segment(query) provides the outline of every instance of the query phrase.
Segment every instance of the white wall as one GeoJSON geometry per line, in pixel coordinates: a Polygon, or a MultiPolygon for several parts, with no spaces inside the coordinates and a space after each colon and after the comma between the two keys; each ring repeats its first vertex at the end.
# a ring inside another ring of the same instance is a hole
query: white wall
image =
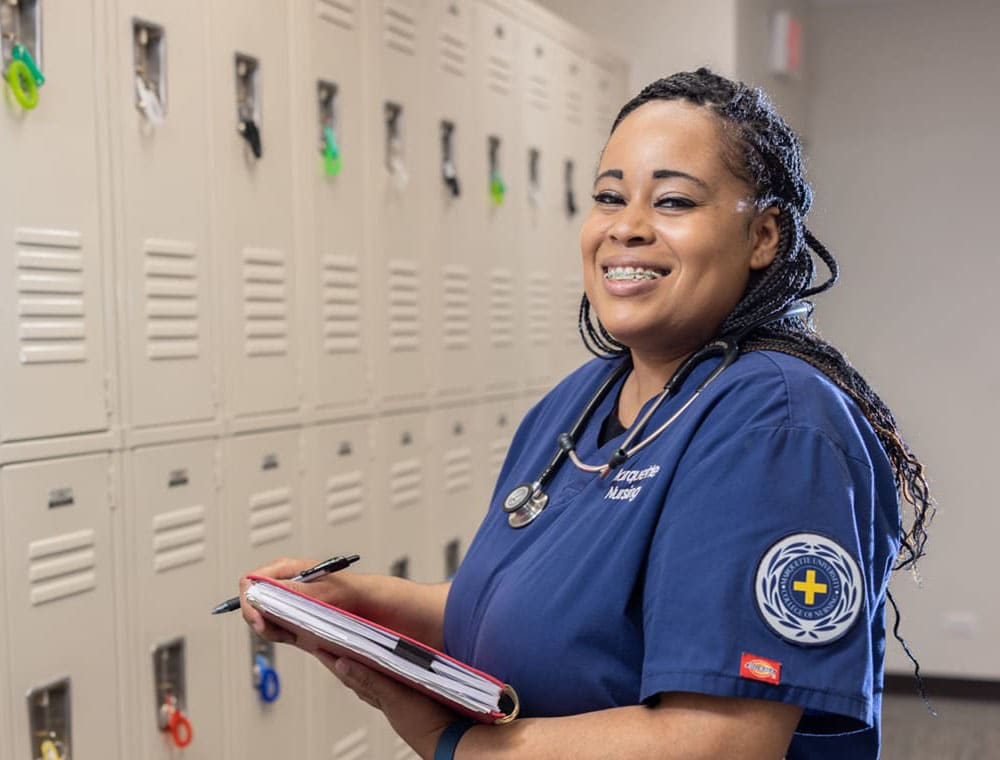
{"type": "MultiPolygon", "coordinates": [[[[810,226],[842,261],[843,281],[822,300],[818,311],[825,334],[843,347],[893,409],[911,444],[925,462],[940,509],[922,567],[923,592],[901,573],[892,585],[903,612],[903,629],[927,673],[1000,679],[1000,595],[994,582],[1000,519],[994,480],[998,448],[995,432],[1000,424],[1000,363],[996,353],[996,289],[1000,279],[1000,253],[997,242],[1000,94],[1000,5],[990,0],[916,1],[903,3],[869,4],[817,9],[811,23],[812,95],[810,101],[811,173],[818,194],[810,226]]],[[[888,645],[889,665],[894,670],[910,670],[898,646],[888,645]]]]}

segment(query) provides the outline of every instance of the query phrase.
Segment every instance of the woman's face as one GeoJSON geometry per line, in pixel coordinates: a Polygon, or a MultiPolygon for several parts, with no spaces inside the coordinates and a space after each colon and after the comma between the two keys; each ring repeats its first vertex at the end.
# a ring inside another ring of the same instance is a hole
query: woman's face
{"type": "Polygon", "coordinates": [[[723,162],[719,122],[707,109],[682,101],[651,101],[636,109],[621,122],[605,146],[594,188],[595,201],[580,233],[585,292],[605,327],[617,339],[634,350],[673,360],[695,351],[713,337],[744,291],[751,270],[765,268],[774,258],[779,237],[776,210],[756,211],[749,186],[730,172],[723,162]]]}

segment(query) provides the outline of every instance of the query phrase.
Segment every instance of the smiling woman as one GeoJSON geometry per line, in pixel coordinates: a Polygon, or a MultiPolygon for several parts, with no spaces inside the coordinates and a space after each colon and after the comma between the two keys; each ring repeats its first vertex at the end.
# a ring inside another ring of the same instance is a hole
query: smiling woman
{"type": "MultiPolygon", "coordinates": [[[[802,176],[799,142],[761,92],[701,70],[655,81],[622,109],[602,154],[591,209],[580,235],[585,294],[580,309],[580,335],[598,357],[575,371],[538,403],[521,422],[497,482],[490,509],[451,585],[423,586],[396,578],[339,573],[309,586],[311,593],[414,636],[515,686],[523,716],[507,726],[470,726],[434,702],[345,660],[323,662],[363,699],[382,710],[395,730],[424,758],[789,758],[878,758],[887,586],[893,568],[914,562],[922,552],[931,507],[920,464],[903,443],[890,413],[856,370],[812,329],[808,299],[834,284],[837,263],[803,225],[813,197],[802,176]],[[815,286],[812,251],[825,262],[831,277],[815,286]],[[914,507],[909,530],[902,529],[899,495],[914,507]]],[[[306,565],[286,560],[256,573],[285,578],[306,565]]],[[[244,606],[248,622],[268,634],[258,614],[244,606]]]]}

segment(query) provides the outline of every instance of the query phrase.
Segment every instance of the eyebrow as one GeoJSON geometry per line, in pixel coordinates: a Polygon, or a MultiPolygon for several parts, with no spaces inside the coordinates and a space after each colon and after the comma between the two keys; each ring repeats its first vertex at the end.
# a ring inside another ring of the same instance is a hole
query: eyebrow
{"type": "MultiPolygon", "coordinates": [[[[699,178],[682,171],[666,169],[653,170],[652,177],[654,180],[676,178],[686,179],[704,188],[708,188],[707,183],[699,178]]],[[[595,179],[595,183],[605,177],[610,177],[615,179],[622,180],[624,175],[621,169],[609,169],[598,175],[595,179]]]]}

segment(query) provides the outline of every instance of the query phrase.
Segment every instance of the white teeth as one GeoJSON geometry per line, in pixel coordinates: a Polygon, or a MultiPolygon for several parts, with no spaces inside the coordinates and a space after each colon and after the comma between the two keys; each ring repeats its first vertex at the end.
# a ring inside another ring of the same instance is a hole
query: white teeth
{"type": "Polygon", "coordinates": [[[659,279],[664,275],[659,272],[641,267],[624,266],[626,267],[611,267],[607,268],[604,275],[606,280],[623,281],[633,281],[659,279]]]}

